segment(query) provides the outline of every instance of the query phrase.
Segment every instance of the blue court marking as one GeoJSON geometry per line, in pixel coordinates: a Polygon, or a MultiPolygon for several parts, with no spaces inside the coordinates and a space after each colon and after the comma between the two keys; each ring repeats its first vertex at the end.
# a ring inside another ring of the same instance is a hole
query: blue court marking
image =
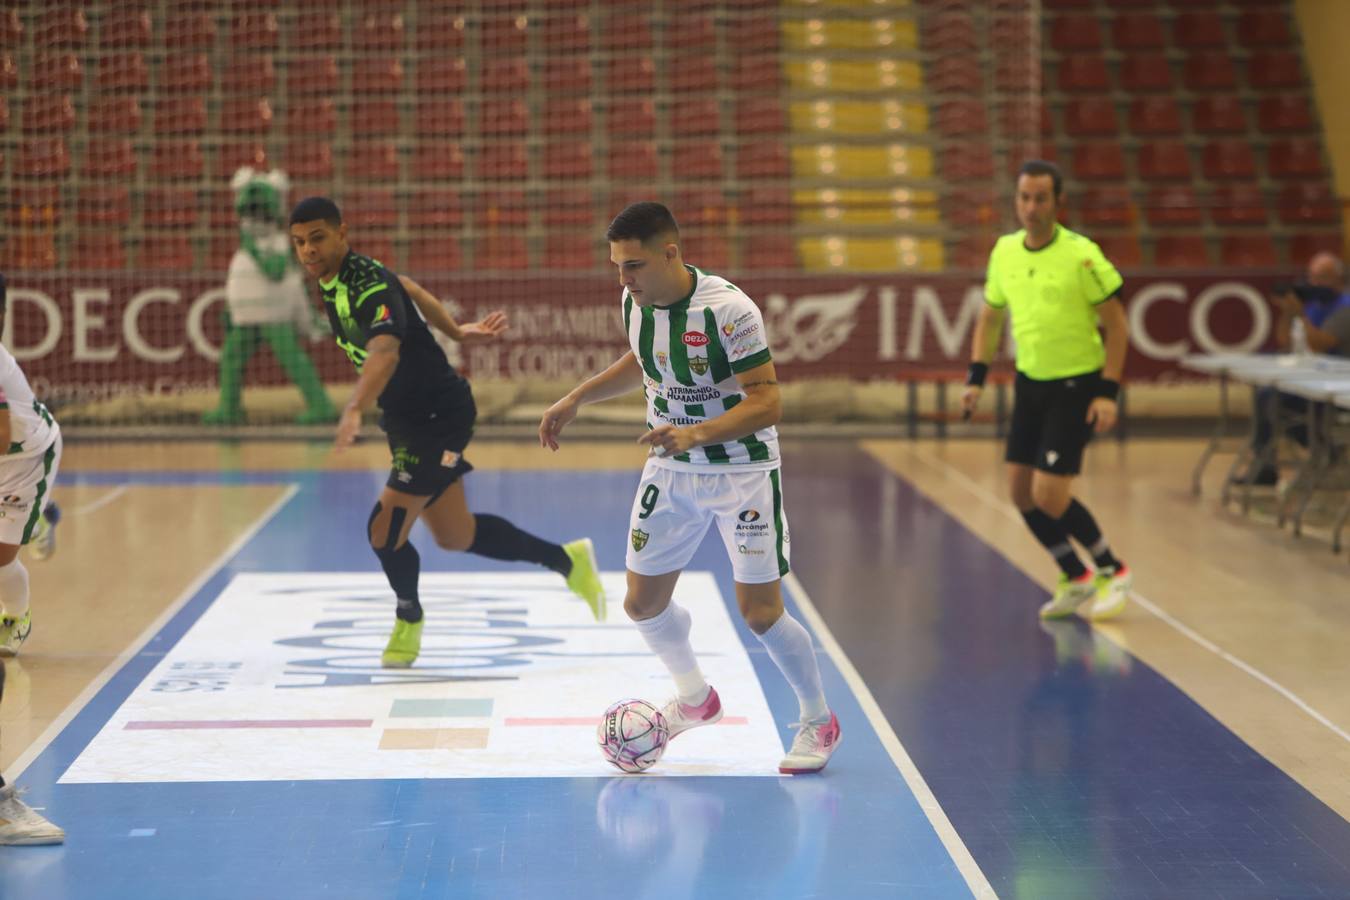
{"type": "MultiPolygon", "coordinates": [[[[624,897],[775,898],[969,897],[966,885],[830,659],[820,655],[826,689],[846,735],[829,769],[822,776],[793,778],[610,778],[271,782],[99,785],[54,783],[128,695],[239,572],[379,570],[365,542],[364,525],[384,473],[261,473],[240,483],[297,482],[299,493],[195,594],[138,655],[129,660],[19,778],[69,835],[66,846],[0,853],[0,880],[6,900],[111,898],[340,897],[593,897],[604,885],[621,886],[624,897]]],[[[530,531],[555,540],[592,535],[603,569],[620,569],[637,472],[477,472],[468,481],[471,508],[504,516],[530,531]]],[[[734,591],[721,540],[710,534],[690,567],[714,571],[784,739],[798,712],[791,691],[734,610],[734,591]]],[[[488,570],[515,566],[434,550],[424,532],[416,532],[426,570],[488,570]]],[[[220,483],[219,473],[166,473],[153,483],[220,483]]]]}
{"type": "MultiPolygon", "coordinates": [[[[811,510],[812,516],[794,516],[793,565],[829,627],[865,681],[978,865],[1002,898],[1350,897],[1350,824],[1256,752],[1159,674],[1077,621],[1041,626],[1035,614],[1045,591],[910,485],[860,451],[811,443],[786,454],[785,475],[787,512],[811,510]]],[[[1048,556],[1031,564],[1052,566],[1048,556]]]]}

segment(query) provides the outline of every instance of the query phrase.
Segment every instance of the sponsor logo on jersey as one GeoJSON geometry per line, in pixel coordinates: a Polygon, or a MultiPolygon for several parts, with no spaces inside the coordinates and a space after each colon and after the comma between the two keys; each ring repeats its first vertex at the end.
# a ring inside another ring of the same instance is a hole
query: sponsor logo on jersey
{"type": "Polygon", "coordinates": [[[736,327],[736,323],[727,323],[722,326],[722,330],[725,335],[730,336],[734,332],[736,327]]]}
{"type": "Polygon", "coordinates": [[[373,321],[373,324],[377,324],[391,319],[390,312],[387,306],[381,303],[376,309],[373,321]]]}
{"type": "Polygon", "coordinates": [[[701,332],[695,331],[688,331],[683,334],[682,340],[684,344],[689,346],[700,347],[707,345],[709,343],[709,339],[707,335],[701,332]]]}
{"type": "Polygon", "coordinates": [[[461,458],[461,454],[449,450],[443,452],[441,460],[441,467],[452,468],[457,465],[461,458]]]}
{"type": "Polygon", "coordinates": [[[750,523],[757,521],[760,517],[760,513],[756,510],[752,509],[748,509],[741,512],[738,517],[741,522],[750,523]]]}
{"type": "Polygon", "coordinates": [[[733,342],[741,340],[756,333],[759,329],[759,323],[751,323],[751,324],[730,336],[729,340],[733,342]]]}
{"type": "Polygon", "coordinates": [[[639,552],[647,545],[650,535],[646,532],[636,528],[631,530],[631,541],[635,552],[639,552]]]}
{"type": "Polygon", "coordinates": [[[739,553],[743,555],[765,555],[766,551],[758,549],[752,549],[744,544],[738,544],[737,547],[739,553]]]}
{"type": "Polygon", "coordinates": [[[709,368],[709,359],[705,356],[692,356],[687,360],[691,371],[700,376],[706,374],[709,368]]]}

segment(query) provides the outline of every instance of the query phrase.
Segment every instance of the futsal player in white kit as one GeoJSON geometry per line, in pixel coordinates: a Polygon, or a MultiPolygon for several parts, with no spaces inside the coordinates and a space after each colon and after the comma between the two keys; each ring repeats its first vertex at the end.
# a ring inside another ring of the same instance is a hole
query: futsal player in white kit
{"type": "Polygon", "coordinates": [[[632,349],[603,372],[587,380],[547,410],[540,424],[540,444],[556,451],[560,433],[582,406],[643,388],[647,398],[647,431],[638,441],[651,447],[632,510],[626,563],[628,588],[624,607],[654,654],[663,661],[675,681],[677,696],[662,708],[673,738],[684,731],[722,719],[721,698],[701,673],[689,640],[691,616],[671,598],[680,572],[693,556],[711,524],[716,523],[731,560],[740,612],[798,696],[801,723],[791,748],[778,766],[782,774],[804,774],[823,769],[839,743],[840,725],[826,703],[810,633],[784,608],[779,581],[789,570],[790,537],[783,504],[776,424],[782,414],[779,392],[761,315],[755,304],[730,282],[683,263],[677,224],[669,210],[657,202],[632,203],[617,216],[606,233],[623,290],[622,313],[632,349]]]}

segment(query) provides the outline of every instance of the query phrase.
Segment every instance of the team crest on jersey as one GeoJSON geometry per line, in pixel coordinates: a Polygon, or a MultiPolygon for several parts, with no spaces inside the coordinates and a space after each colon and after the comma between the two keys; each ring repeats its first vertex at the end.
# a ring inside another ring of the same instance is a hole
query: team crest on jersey
{"type": "Polygon", "coordinates": [[[636,528],[631,530],[631,541],[635,552],[639,552],[647,545],[650,535],[646,532],[636,528]]]}
{"type": "Polygon", "coordinates": [[[666,367],[668,358],[666,352],[658,351],[655,355],[659,367],[664,368],[666,367]]]}
{"type": "Polygon", "coordinates": [[[686,331],[682,337],[683,343],[689,346],[700,347],[707,345],[709,343],[709,339],[707,335],[701,332],[695,331],[686,331]]]}
{"type": "Polygon", "coordinates": [[[691,356],[688,360],[689,367],[694,374],[702,376],[708,371],[709,363],[707,356],[691,356]]]}
{"type": "Polygon", "coordinates": [[[726,336],[730,337],[735,329],[735,324],[730,322],[722,325],[722,331],[726,336]]]}

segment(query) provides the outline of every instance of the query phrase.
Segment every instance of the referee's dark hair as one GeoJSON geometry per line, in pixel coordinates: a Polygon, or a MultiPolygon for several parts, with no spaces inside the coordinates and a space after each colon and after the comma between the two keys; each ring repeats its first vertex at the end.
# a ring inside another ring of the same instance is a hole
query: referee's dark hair
{"type": "Polygon", "coordinates": [[[290,225],[321,220],[335,228],[342,225],[342,217],[339,208],[330,198],[314,196],[303,199],[294,207],[289,220],[290,225]]]}
{"type": "Polygon", "coordinates": [[[641,201],[629,205],[615,217],[606,232],[607,241],[638,240],[645,244],[649,244],[654,240],[659,238],[664,242],[679,242],[679,228],[673,215],[667,207],[654,201],[641,201]]]}
{"type": "Polygon", "coordinates": [[[1057,201],[1061,196],[1062,192],[1063,178],[1061,171],[1056,165],[1048,161],[1038,159],[1034,159],[1025,162],[1019,170],[1018,175],[1019,179],[1022,175],[1039,176],[1051,176],[1054,195],[1057,201]]]}

